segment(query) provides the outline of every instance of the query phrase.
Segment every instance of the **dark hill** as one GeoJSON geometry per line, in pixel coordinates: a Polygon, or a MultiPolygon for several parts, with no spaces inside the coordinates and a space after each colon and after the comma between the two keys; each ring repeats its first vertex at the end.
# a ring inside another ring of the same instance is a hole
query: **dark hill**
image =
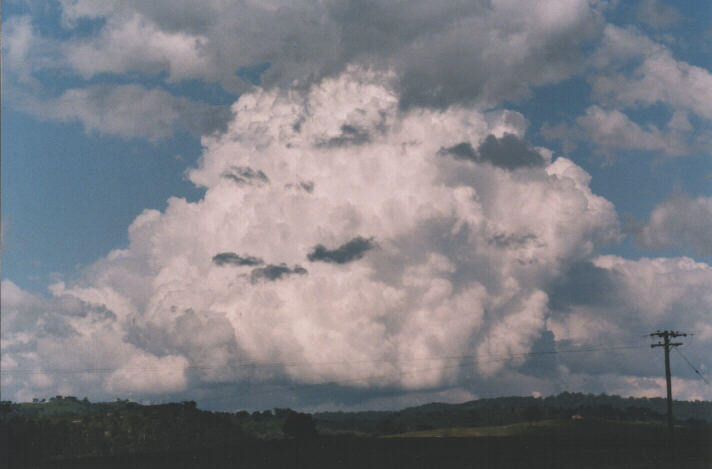
{"type": "MultiPolygon", "coordinates": [[[[371,467],[388,467],[386,459],[378,459],[392,448],[406,448],[419,458],[431,458],[428,448],[456,461],[465,453],[446,453],[452,451],[484,451],[493,443],[498,449],[492,456],[494,461],[509,461],[509,447],[517,447],[526,452],[533,444],[547,446],[546,455],[558,457],[557,448],[570,447],[566,457],[574,457],[578,448],[604,457],[606,453],[596,445],[608,437],[609,445],[630,459],[654,449],[656,457],[663,457],[666,438],[665,400],[573,393],[564,393],[544,398],[512,397],[481,399],[460,404],[433,403],[397,411],[321,412],[311,416],[300,414],[305,422],[310,422],[312,436],[302,444],[310,447],[314,461],[322,457],[327,467],[338,465],[344,451],[371,467]],[[490,442],[433,442],[452,439],[463,440],[485,439],[490,442]],[[319,438],[313,437],[314,422],[319,438]],[[409,438],[380,438],[398,435],[409,438]]],[[[248,412],[212,412],[199,409],[193,401],[154,405],[145,405],[123,400],[105,403],[93,403],[71,397],[57,396],[49,400],[26,403],[2,402],[0,406],[0,454],[9,458],[11,467],[79,467],[86,462],[91,467],[111,467],[115,461],[126,461],[127,467],[161,467],[162,461],[180,461],[170,467],[196,467],[178,453],[191,458],[212,458],[211,468],[236,459],[268,461],[271,450],[277,451],[273,459],[277,468],[294,450],[299,431],[293,428],[285,436],[285,423],[294,411],[283,409],[248,412]],[[157,465],[145,464],[142,455],[153,455],[157,465]]],[[[675,401],[674,408],[678,437],[688,445],[697,461],[706,461],[712,417],[712,402],[675,401]]],[[[490,467],[520,467],[512,461],[501,466],[497,464],[490,467]]]]}

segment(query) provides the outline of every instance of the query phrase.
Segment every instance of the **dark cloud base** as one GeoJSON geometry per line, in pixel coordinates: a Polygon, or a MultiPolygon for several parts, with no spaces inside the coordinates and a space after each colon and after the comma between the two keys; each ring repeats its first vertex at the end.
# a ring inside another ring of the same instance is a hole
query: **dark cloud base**
{"type": "Polygon", "coordinates": [[[617,294],[621,281],[614,271],[598,267],[589,261],[583,261],[573,265],[569,270],[554,283],[548,293],[550,307],[554,310],[564,311],[569,310],[571,306],[578,305],[600,306],[604,307],[614,304],[617,300],[617,294]]]}

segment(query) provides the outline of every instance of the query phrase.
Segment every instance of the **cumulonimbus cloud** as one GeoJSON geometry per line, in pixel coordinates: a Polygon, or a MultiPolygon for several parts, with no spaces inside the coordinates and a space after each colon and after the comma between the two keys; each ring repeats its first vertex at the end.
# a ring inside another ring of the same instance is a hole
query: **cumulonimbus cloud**
{"type": "MultiPolygon", "coordinates": [[[[3,394],[15,398],[31,397],[50,390],[103,397],[118,392],[140,396],[191,395],[198,388],[204,397],[224,387],[285,381],[299,385],[335,381],[341,388],[423,390],[470,386],[550,386],[551,376],[580,374],[601,375],[600,362],[565,366],[553,361],[535,365],[520,357],[543,344],[570,343],[595,338],[594,328],[579,327],[594,306],[577,306],[575,296],[562,295],[562,276],[580,263],[594,262],[599,270],[627,273],[628,264],[607,258],[591,260],[595,247],[617,239],[620,232],[613,204],[591,192],[589,174],[569,160],[537,149],[537,164],[508,166],[442,155],[442,150],[467,141],[480,148],[489,139],[515,138],[522,146],[522,129],[512,122],[467,107],[402,109],[389,76],[354,67],[307,90],[259,90],[243,95],[231,108],[235,116],[224,133],[203,139],[205,149],[198,166],[187,174],[193,183],[207,189],[204,198],[194,203],[173,197],[164,211],[146,210],[129,227],[130,246],[112,252],[71,282],[54,284],[52,299],[37,298],[8,283],[3,285],[3,354],[3,394]],[[344,128],[360,128],[370,139],[332,146],[322,143],[344,135],[344,128]],[[234,174],[235,168],[248,168],[262,183],[238,183],[224,174],[234,174]],[[70,375],[52,372],[52,368],[113,369],[109,377],[89,372],[70,375]],[[150,379],[136,369],[161,369],[161,379],[150,379]],[[30,376],[12,370],[40,370],[30,376]]],[[[625,337],[631,311],[644,299],[632,287],[619,293],[631,298],[619,315],[607,315],[599,327],[625,337]]],[[[641,318],[641,328],[661,324],[661,316],[653,314],[641,318]]],[[[621,369],[616,376],[627,377],[637,370],[621,369]]]]}

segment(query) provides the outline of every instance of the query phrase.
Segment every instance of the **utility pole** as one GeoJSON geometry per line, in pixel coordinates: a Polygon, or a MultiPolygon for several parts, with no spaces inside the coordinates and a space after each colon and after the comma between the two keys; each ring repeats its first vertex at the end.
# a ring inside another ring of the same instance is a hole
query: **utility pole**
{"type": "Polygon", "coordinates": [[[670,361],[669,357],[671,346],[672,348],[683,344],[680,342],[671,342],[670,338],[682,337],[686,337],[688,334],[675,331],[664,330],[662,331],[659,330],[649,335],[652,337],[658,337],[663,339],[663,341],[656,344],[652,344],[650,348],[660,347],[664,347],[665,357],[665,366],[667,390],[667,417],[669,434],[671,449],[674,453],[673,424],[672,399],[670,361]]]}

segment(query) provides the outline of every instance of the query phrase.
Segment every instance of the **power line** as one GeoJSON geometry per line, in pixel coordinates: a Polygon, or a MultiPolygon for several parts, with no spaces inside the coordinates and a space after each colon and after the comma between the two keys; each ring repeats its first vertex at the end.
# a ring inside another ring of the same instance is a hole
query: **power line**
{"type": "MultiPolygon", "coordinates": [[[[440,367],[435,367],[420,369],[405,370],[377,375],[372,375],[313,383],[295,383],[284,385],[277,385],[266,391],[260,390],[227,394],[199,399],[202,401],[210,401],[255,395],[273,394],[282,391],[294,390],[304,388],[343,384],[387,378],[415,373],[438,371],[461,368],[472,363],[463,362],[458,364],[440,367]]],[[[492,363],[502,361],[506,361],[517,358],[563,353],[574,353],[598,351],[605,351],[625,349],[634,349],[647,348],[649,345],[628,345],[626,346],[616,346],[554,351],[534,352],[497,357],[486,360],[479,360],[475,357],[470,355],[457,357],[458,358],[475,358],[478,364],[492,363]]],[[[259,382],[248,382],[247,384],[255,384],[259,385],[265,383],[259,382]]]]}
{"type": "MultiPolygon", "coordinates": [[[[455,355],[453,356],[444,356],[413,358],[388,358],[376,359],[320,362],[298,361],[262,363],[256,362],[240,362],[230,365],[234,368],[251,367],[257,368],[264,367],[289,367],[356,364],[363,363],[390,363],[447,360],[467,360],[482,361],[476,355],[455,355]]],[[[146,368],[142,367],[124,368],[98,368],[74,369],[24,369],[0,370],[0,374],[7,375],[58,374],[95,374],[112,373],[118,371],[147,372],[160,372],[174,370],[192,369],[201,370],[222,369],[226,367],[206,365],[190,365],[185,367],[158,367],[146,368]]],[[[628,349],[644,348],[648,345],[616,345],[604,347],[584,346],[580,348],[522,353],[503,356],[490,355],[495,361],[502,360],[509,360],[541,355],[549,355],[569,353],[579,353],[628,349]]]]}
{"type": "MultiPolygon", "coordinates": [[[[647,345],[612,345],[604,347],[598,347],[582,344],[580,348],[512,354],[503,356],[491,356],[486,360],[473,355],[448,356],[404,359],[383,359],[348,361],[314,362],[279,362],[263,364],[241,362],[237,366],[251,366],[257,368],[268,366],[287,366],[338,365],[360,363],[374,363],[379,362],[392,363],[460,359],[461,362],[453,365],[403,370],[377,375],[371,375],[312,383],[293,383],[281,385],[271,385],[262,380],[258,381],[250,381],[242,380],[239,384],[251,386],[256,385],[259,389],[231,393],[223,395],[215,395],[197,399],[201,401],[213,401],[255,395],[265,395],[298,389],[363,382],[416,373],[421,373],[461,368],[469,365],[499,362],[522,358],[559,354],[578,353],[647,348],[647,345]],[[265,390],[266,385],[271,387],[265,390]]],[[[119,369],[102,368],[100,369],[74,370],[55,370],[55,372],[74,373],[96,372],[101,373],[117,371],[119,369]]],[[[170,370],[172,368],[134,368],[125,370],[140,372],[154,372],[170,370]]],[[[219,369],[221,367],[193,365],[187,369],[219,369]]],[[[41,370],[23,370],[30,373],[45,373],[41,370]]],[[[201,388],[193,387],[194,392],[201,388]]],[[[176,367],[172,369],[184,369],[176,367]]]]}
{"type": "Polygon", "coordinates": [[[704,377],[698,369],[694,367],[694,366],[687,358],[679,349],[680,348],[675,348],[675,352],[676,350],[680,355],[687,363],[698,376],[708,385],[710,384],[708,380],[704,377]]]}

